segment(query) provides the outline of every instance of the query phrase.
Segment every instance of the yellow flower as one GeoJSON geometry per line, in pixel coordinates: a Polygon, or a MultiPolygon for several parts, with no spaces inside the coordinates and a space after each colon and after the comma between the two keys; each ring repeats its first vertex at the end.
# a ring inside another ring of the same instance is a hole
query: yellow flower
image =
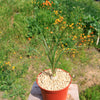
{"type": "Polygon", "coordinates": [[[67,28],[63,26],[60,28],[64,29],[67,28]]]}
{"type": "Polygon", "coordinates": [[[50,45],[47,46],[50,48],[50,45]]]}
{"type": "Polygon", "coordinates": [[[74,44],[77,45],[77,43],[74,44]]]}
{"type": "Polygon", "coordinates": [[[81,27],[83,26],[81,25],[80,25],[81,27]]]}
{"type": "Polygon", "coordinates": [[[74,25],[74,23],[70,24],[73,25],[74,25]]]}
{"type": "Polygon", "coordinates": [[[74,59],[75,55],[75,54],[73,54],[72,56],[74,59]]]}
{"type": "Polygon", "coordinates": [[[74,40],[75,40],[75,38],[71,39],[74,40]]]}
{"type": "Polygon", "coordinates": [[[64,48],[64,45],[62,43],[62,48],[64,48]]]}
{"type": "Polygon", "coordinates": [[[75,51],[72,52],[75,53],[75,51]]]}
{"type": "Polygon", "coordinates": [[[83,37],[86,38],[86,36],[83,37]]]}
{"type": "Polygon", "coordinates": [[[75,27],[70,27],[73,29],[75,27]]]}
{"type": "Polygon", "coordinates": [[[60,17],[61,21],[64,19],[61,15],[60,17]]]}
{"type": "Polygon", "coordinates": [[[67,45],[67,43],[64,44],[67,45]]]}
{"type": "Polygon", "coordinates": [[[54,11],[57,16],[58,12],[58,11],[54,10],[54,11]]]}
{"type": "Polygon", "coordinates": [[[56,55],[57,53],[59,51],[56,51],[56,55]]]}
{"type": "Polygon", "coordinates": [[[74,38],[76,39],[77,37],[75,34],[74,38]]]}
{"type": "Polygon", "coordinates": [[[69,27],[72,27],[72,25],[69,25],[69,27]]]}
{"type": "Polygon", "coordinates": [[[22,59],[22,56],[20,56],[20,59],[22,59]]]}
{"type": "Polygon", "coordinates": [[[8,65],[11,66],[11,64],[8,65]]]}
{"type": "Polygon", "coordinates": [[[10,62],[7,63],[10,64],[10,62]]]}
{"type": "Polygon", "coordinates": [[[93,40],[90,42],[93,43],[93,40]]]}
{"type": "Polygon", "coordinates": [[[68,50],[69,50],[69,48],[65,49],[68,50]]]}
{"type": "Polygon", "coordinates": [[[54,32],[51,31],[50,33],[52,34],[54,32]]]}
{"type": "Polygon", "coordinates": [[[59,12],[62,13],[62,11],[59,12]]]}
{"type": "Polygon", "coordinates": [[[57,19],[58,22],[61,22],[60,19],[57,19]]]}
{"type": "Polygon", "coordinates": [[[69,27],[72,27],[72,25],[69,25],[69,27]]]}
{"type": "Polygon", "coordinates": [[[32,58],[31,55],[30,58],[32,58]]]}
{"type": "Polygon", "coordinates": [[[86,25],[83,26],[86,27],[86,25]]]}
{"type": "Polygon", "coordinates": [[[73,50],[72,48],[71,50],[73,50]]]}
{"type": "Polygon", "coordinates": [[[2,69],[2,66],[1,67],[2,69]]]}
{"type": "Polygon", "coordinates": [[[15,68],[15,66],[13,66],[12,69],[13,71],[15,68]]]}
{"type": "Polygon", "coordinates": [[[81,27],[78,27],[78,29],[81,29],[81,27]]]}
{"type": "Polygon", "coordinates": [[[16,52],[13,53],[16,54],[16,52]]]}
{"type": "Polygon", "coordinates": [[[86,46],[86,44],[83,45],[86,46]]]}
{"type": "Polygon", "coordinates": [[[9,64],[7,62],[4,64],[9,64]]]}
{"type": "Polygon", "coordinates": [[[64,52],[66,52],[65,50],[64,52]]]}
{"type": "Polygon", "coordinates": [[[44,54],[41,55],[44,56],[44,54]]]}

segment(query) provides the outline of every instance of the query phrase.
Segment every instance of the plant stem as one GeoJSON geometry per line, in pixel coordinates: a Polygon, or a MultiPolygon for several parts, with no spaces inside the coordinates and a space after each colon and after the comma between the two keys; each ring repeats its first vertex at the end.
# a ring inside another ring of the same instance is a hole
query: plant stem
{"type": "Polygon", "coordinates": [[[96,45],[98,45],[99,41],[99,35],[97,39],[96,45]]]}
{"type": "Polygon", "coordinates": [[[52,69],[52,75],[53,77],[56,76],[55,66],[53,64],[52,69]]]}

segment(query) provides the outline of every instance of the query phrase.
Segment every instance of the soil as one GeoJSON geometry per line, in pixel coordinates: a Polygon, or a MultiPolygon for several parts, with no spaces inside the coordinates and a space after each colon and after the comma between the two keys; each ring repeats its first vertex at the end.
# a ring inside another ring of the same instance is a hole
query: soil
{"type": "Polygon", "coordinates": [[[56,76],[52,76],[52,74],[51,69],[47,70],[46,70],[41,73],[38,77],[38,82],[39,86],[47,90],[54,90],[52,91],[60,90],[66,88],[69,84],[71,80],[71,78],[69,74],[69,73],[66,72],[60,69],[56,69],[56,76]]]}
{"type": "Polygon", "coordinates": [[[3,92],[0,92],[0,100],[6,100],[8,99],[3,99],[2,96],[3,96],[3,92]]]}

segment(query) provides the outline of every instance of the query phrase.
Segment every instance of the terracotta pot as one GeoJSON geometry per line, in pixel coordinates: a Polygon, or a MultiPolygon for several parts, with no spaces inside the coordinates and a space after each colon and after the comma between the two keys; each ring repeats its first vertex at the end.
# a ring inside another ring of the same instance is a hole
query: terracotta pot
{"type": "MultiPolygon", "coordinates": [[[[45,89],[41,87],[38,83],[38,76],[42,73],[40,73],[37,77],[36,81],[41,90],[42,95],[43,99],[44,100],[66,100],[67,99],[67,95],[68,89],[71,83],[72,79],[71,75],[69,74],[71,79],[71,80],[68,86],[63,89],[54,91],[48,90],[45,89]]],[[[64,71],[67,73],[68,73],[67,71],[63,70],[64,71]]],[[[48,70],[49,70],[49,69],[48,68],[48,70]]],[[[62,69],[61,68],[61,70],[62,70],[62,69]]],[[[44,69],[44,71],[45,71],[45,70],[44,69]]]]}

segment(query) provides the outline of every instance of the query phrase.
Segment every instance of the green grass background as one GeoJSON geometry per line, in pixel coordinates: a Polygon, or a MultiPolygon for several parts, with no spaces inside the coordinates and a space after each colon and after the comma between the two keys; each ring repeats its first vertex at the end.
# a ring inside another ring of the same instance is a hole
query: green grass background
{"type": "MultiPolygon", "coordinates": [[[[7,63],[5,62],[9,62],[12,64],[9,67],[15,66],[15,70],[12,72],[8,72],[4,75],[5,79],[4,77],[5,80],[0,79],[0,90],[5,92],[3,96],[3,97],[8,99],[11,100],[27,100],[29,94],[33,83],[35,80],[38,73],[42,70],[49,67],[45,64],[49,62],[45,60],[45,55],[43,51],[42,53],[43,48],[40,48],[40,46],[38,42],[37,44],[37,48],[40,49],[41,54],[43,54],[43,56],[37,56],[33,50],[32,50],[34,42],[33,40],[29,41],[28,40],[26,37],[26,36],[28,32],[27,26],[28,26],[27,18],[32,17],[33,17],[34,14],[33,9],[34,8],[32,2],[35,0],[0,0],[0,62],[3,64],[7,63]],[[7,74],[10,73],[9,75],[7,74]]],[[[73,23],[71,22],[77,23],[77,22],[82,16],[90,14],[95,17],[100,16],[100,2],[95,2],[92,0],[66,0],[62,0],[62,3],[64,3],[64,5],[57,9],[63,9],[63,15],[64,13],[68,22],[69,23],[73,23]],[[74,8],[76,7],[77,9],[74,8]]],[[[64,69],[70,72],[73,66],[75,66],[69,58],[68,62],[65,55],[65,59],[63,56],[60,61],[62,63],[58,65],[60,66],[59,67],[64,69]],[[69,67],[64,67],[67,66],[69,67]]],[[[80,57],[76,59],[80,59],[83,63],[87,61],[89,59],[84,59],[86,58],[84,53],[83,51],[80,57]]],[[[83,98],[88,98],[87,95],[86,96],[88,89],[87,91],[86,89],[86,94],[81,94],[81,100],[93,100],[95,99],[85,99],[83,98]]],[[[89,93],[91,94],[91,91],[97,91],[97,94],[95,92],[94,94],[94,98],[96,95],[98,96],[98,88],[91,90],[93,89],[88,90],[90,91],[89,93]]],[[[59,2],[60,2],[60,0],[56,0],[59,2]]],[[[95,100],[99,100],[98,98],[95,100]]],[[[2,74],[2,73],[0,74],[1,76],[2,74]]]]}

